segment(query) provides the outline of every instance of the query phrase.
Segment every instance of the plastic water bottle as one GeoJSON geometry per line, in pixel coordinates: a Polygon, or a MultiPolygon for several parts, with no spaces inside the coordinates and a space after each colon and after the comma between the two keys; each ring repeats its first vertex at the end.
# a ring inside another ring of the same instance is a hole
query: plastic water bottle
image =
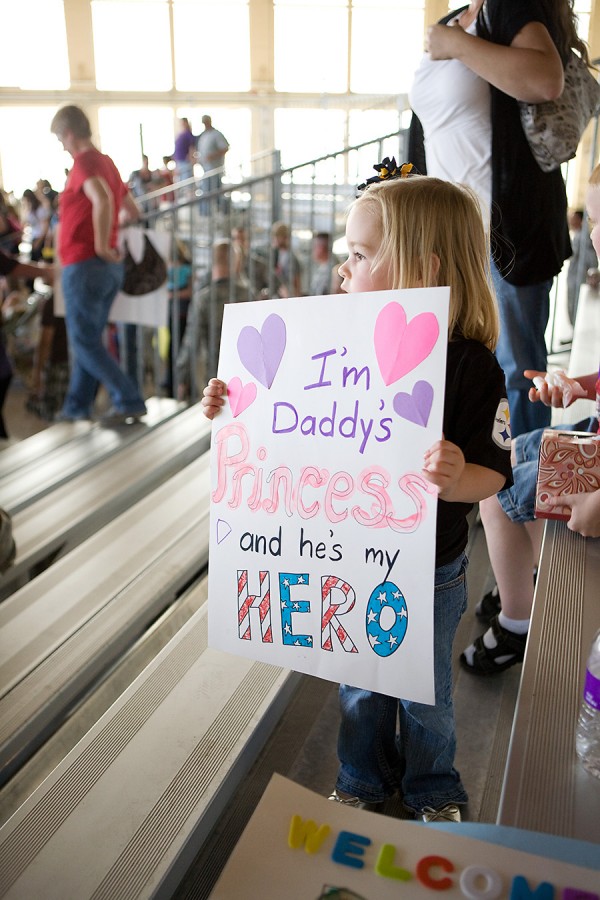
{"type": "Polygon", "coordinates": [[[600,778],[600,631],[598,631],[593,641],[587,664],[583,694],[576,732],[576,751],[585,768],[596,777],[600,778]]]}

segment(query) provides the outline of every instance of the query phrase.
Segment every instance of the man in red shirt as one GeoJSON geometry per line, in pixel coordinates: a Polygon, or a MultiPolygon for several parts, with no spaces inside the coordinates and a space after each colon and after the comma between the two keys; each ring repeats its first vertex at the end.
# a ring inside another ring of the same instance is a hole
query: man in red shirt
{"type": "Polygon", "coordinates": [[[120,288],[123,277],[123,265],[117,245],[120,209],[124,209],[129,220],[136,220],[139,214],[135,203],[112,160],[93,146],[89,119],[78,106],[65,106],[55,114],[50,128],[74,161],[59,203],[58,255],[62,265],[62,285],[65,303],[65,318],[72,356],[71,377],[60,418],[68,420],[91,419],[98,383],[105,385],[112,402],[112,409],[101,420],[102,424],[115,425],[139,419],[147,410],[137,385],[122,370],[103,345],[103,333],[113,301],[120,288]]]}

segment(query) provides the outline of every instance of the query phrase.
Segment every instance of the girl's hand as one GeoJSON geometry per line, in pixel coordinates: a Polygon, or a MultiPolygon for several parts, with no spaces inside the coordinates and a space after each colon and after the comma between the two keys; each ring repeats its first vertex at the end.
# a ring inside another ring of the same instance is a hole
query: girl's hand
{"type": "Polygon", "coordinates": [[[571,514],[566,526],[571,530],[579,533],[585,537],[600,537],[600,489],[593,492],[560,496],[560,506],[570,509],[571,514]]]}
{"type": "Polygon", "coordinates": [[[465,468],[465,458],[460,448],[452,442],[443,439],[435,443],[425,454],[423,470],[424,477],[430,482],[438,487],[438,494],[441,499],[447,499],[462,475],[465,468]]]}
{"type": "Polygon", "coordinates": [[[209,382],[203,391],[203,397],[201,401],[204,415],[209,419],[213,419],[223,406],[225,402],[227,388],[225,383],[213,377],[209,382]]]}

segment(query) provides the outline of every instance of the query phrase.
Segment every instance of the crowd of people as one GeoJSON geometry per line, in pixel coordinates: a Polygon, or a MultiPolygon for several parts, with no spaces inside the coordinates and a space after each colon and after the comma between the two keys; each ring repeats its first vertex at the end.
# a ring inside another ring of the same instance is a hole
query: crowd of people
{"type": "MultiPolygon", "coordinates": [[[[2,303],[10,351],[18,358],[19,375],[30,387],[25,408],[46,421],[87,419],[94,417],[98,387],[104,385],[112,406],[100,419],[107,426],[137,421],[145,412],[139,356],[149,335],[133,325],[108,325],[108,313],[124,276],[117,231],[128,223],[142,221],[158,201],[152,192],[190,174],[187,166],[180,166],[184,143],[187,161],[195,160],[198,153],[206,172],[222,164],[228,145],[207,116],[203,117],[204,132],[196,139],[186,119],[181,120],[173,157],[164,157],[162,170],[151,170],[146,154],[125,185],[111,159],[92,144],[90,122],[81,108],[69,105],[59,110],[50,127],[73,161],[60,201],[61,228],[57,231],[59,197],[48,181],[40,178],[34,190],[25,190],[18,205],[3,193],[0,223],[4,231],[2,247],[16,258],[23,245],[28,246],[30,263],[39,263],[47,282],[52,280],[54,253],[60,258],[65,315],[55,316],[53,290],[34,290],[34,277],[5,280],[2,303]]],[[[338,289],[337,260],[332,251],[332,235],[316,232],[305,260],[292,246],[292,233],[285,221],[274,222],[267,238],[252,241],[242,217],[212,248],[212,264],[201,266],[190,241],[174,237],[168,265],[169,320],[163,347],[163,372],[157,387],[165,396],[189,399],[193,380],[216,371],[223,305],[228,301],[329,293],[338,289]]],[[[15,367],[3,347],[3,402],[15,367]]],[[[204,191],[220,186],[220,171],[209,176],[214,180],[204,191]]],[[[163,191],[158,200],[169,202],[163,191]]]]}
{"type": "MultiPolygon", "coordinates": [[[[199,357],[206,386],[202,402],[206,415],[214,418],[225,403],[226,385],[214,378],[224,304],[252,299],[446,285],[451,289],[443,437],[426,452],[422,474],[438,491],[434,609],[435,706],[340,686],[339,774],[330,800],[371,809],[399,790],[407,807],[425,821],[459,821],[468,793],[454,765],[456,739],[452,698],[452,641],[466,605],[466,550],[472,506],[479,504],[497,587],[477,608],[487,630],[460,655],[463,668],[474,675],[497,674],[523,660],[532,606],[534,573],[539,553],[539,522],[534,521],[535,464],[542,429],[550,424],[551,408],[564,404],[564,393],[544,382],[547,368],[546,330],[552,282],[572,254],[566,191],[561,171],[543,172],[534,160],[520,125],[518,101],[540,102],[560,96],[564,86],[564,65],[573,48],[589,63],[586,45],[577,36],[572,5],[568,0],[522,3],[516,0],[473,0],[428,29],[425,53],[409,96],[414,111],[409,154],[415,173],[386,172],[363,189],[349,211],[346,228],[349,257],[340,266],[332,254],[332,236],[321,231],[313,236],[309,280],[286,222],[273,222],[268,246],[254,246],[243,224],[213,244],[210,276],[194,284],[189,249],[179,248],[170,272],[171,328],[183,336],[176,355],[172,348],[164,390],[189,396],[193,360],[199,357]],[[514,443],[498,440],[496,418],[507,396],[514,443]]],[[[74,160],[60,203],[60,254],[70,361],[69,381],[59,418],[73,420],[92,417],[98,383],[106,387],[113,405],[103,421],[114,425],[138,419],[146,411],[142,392],[106,349],[101,338],[124,272],[116,241],[120,222],[136,220],[143,211],[135,201],[165,177],[152,174],[146,157],[125,186],[111,159],[93,146],[88,119],[78,106],[59,109],[50,128],[74,160]]],[[[171,159],[175,181],[188,181],[197,161],[203,168],[202,193],[218,190],[228,142],[204,115],[202,133],[195,137],[188,119],[181,119],[171,159]]],[[[591,537],[600,537],[600,492],[566,498],[570,528],[591,537]]],[[[39,260],[50,228],[49,192],[43,189],[24,198],[24,213],[39,260]]],[[[596,415],[578,427],[597,434],[600,411],[600,376],[594,371],[578,378],[587,398],[596,402],[596,415]]],[[[600,221],[600,168],[594,169],[586,202],[592,220],[600,221]]],[[[5,210],[0,221],[13,254],[17,221],[5,210]]],[[[596,225],[591,238],[596,255],[600,250],[600,234],[596,225]]],[[[575,243],[578,256],[587,251],[580,237],[575,243]]]]}

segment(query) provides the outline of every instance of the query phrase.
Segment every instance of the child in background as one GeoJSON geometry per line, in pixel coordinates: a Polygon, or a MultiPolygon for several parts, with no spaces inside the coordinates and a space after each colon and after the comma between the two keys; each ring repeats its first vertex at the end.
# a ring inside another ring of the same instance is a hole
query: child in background
{"type": "MultiPolygon", "coordinates": [[[[443,436],[425,453],[423,474],[438,490],[434,616],[434,654],[435,706],[402,700],[403,685],[390,684],[390,697],[346,685],[340,685],[341,723],[338,740],[339,772],[331,800],[358,807],[373,807],[400,789],[406,806],[425,821],[460,821],[460,807],[468,798],[454,765],[456,740],[452,695],[452,646],[456,628],[467,603],[465,550],[468,534],[467,516],[473,504],[511,482],[510,439],[504,378],[493,354],[498,332],[498,319],[488,271],[489,249],[476,197],[470,190],[435,178],[403,175],[410,166],[398,170],[394,160],[385,160],[350,209],[346,229],[349,258],[339,269],[344,293],[447,285],[451,288],[443,436]]],[[[225,383],[213,378],[204,390],[203,409],[211,419],[224,404],[225,383]]]]}
{"type": "Polygon", "coordinates": [[[184,241],[176,238],[174,252],[174,262],[169,264],[167,285],[169,305],[169,323],[168,346],[165,373],[161,386],[165,396],[174,397],[174,371],[175,361],[183,340],[186,329],[189,308],[193,293],[192,276],[193,272],[192,265],[191,251],[184,241]]]}
{"type": "MultiPolygon", "coordinates": [[[[489,628],[461,653],[460,661],[465,670],[478,675],[493,675],[523,661],[529,627],[534,594],[533,571],[538,562],[545,521],[535,519],[534,513],[539,450],[543,428],[515,437],[512,449],[514,472],[514,485],[481,503],[480,508],[491,563],[497,587],[480,601],[476,609],[478,616],[489,628]]],[[[572,511],[566,527],[587,537],[600,537],[600,491],[563,496],[562,503],[572,511]]],[[[569,378],[550,386],[544,372],[525,370],[524,375],[530,379],[545,379],[530,389],[529,399],[558,409],[571,404],[564,397],[565,389],[574,383],[569,378]]],[[[575,379],[585,392],[587,398],[596,401],[595,415],[572,426],[563,426],[575,431],[598,433],[600,420],[600,372],[592,372],[575,379]]],[[[592,228],[591,237],[596,253],[600,253],[600,164],[591,173],[586,202],[592,228]]]]}

